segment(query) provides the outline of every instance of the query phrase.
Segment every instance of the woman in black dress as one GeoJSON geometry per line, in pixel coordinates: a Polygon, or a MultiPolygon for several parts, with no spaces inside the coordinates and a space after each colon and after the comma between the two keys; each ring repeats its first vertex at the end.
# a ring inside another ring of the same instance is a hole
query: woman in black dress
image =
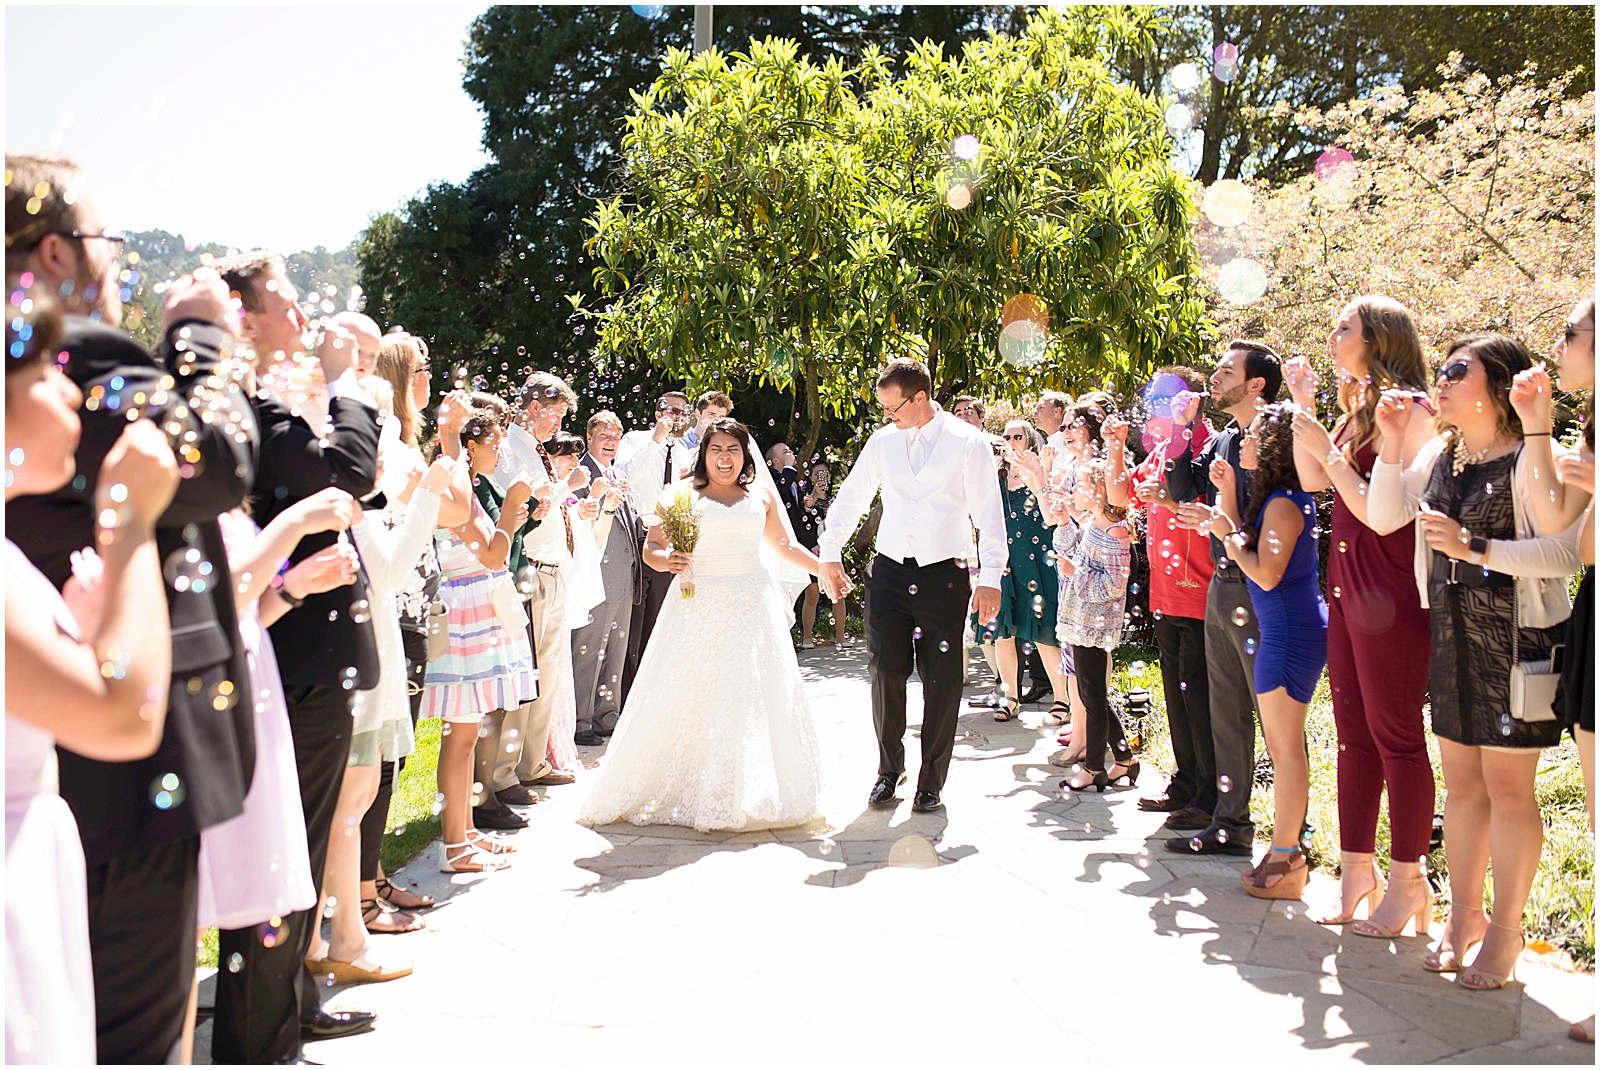
{"type": "Polygon", "coordinates": [[[1540,750],[1560,742],[1561,722],[1516,708],[1511,700],[1512,665],[1547,659],[1562,636],[1569,611],[1565,581],[1576,568],[1578,524],[1548,533],[1528,508],[1530,468],[1524,453],[1523,426],[1509,399],[1513,377],[1533,363],[1522,344],[1504,335],[1476,334],[1455,341],[1437,377],[1441,437],[1420,453],[1408,479],[1400,477],[1398,460],[1412,396],[1387,390],[1377,412],[1383,441],[1370,489],[1370,508],[1382,520],[1409,513],[1417,518],[1419,584],[1428,606],[1432,639],[1430,691],[1433,730],[1438,738],[1446,787],[1445,848],[1450,870],[1453,911],[1440,947],[1423,962],[1430,971],[1459,973],[1459,984],[1479,990],[1498,988],[1510,977],[1523,945],[1521,918],[1542,848],[1543,827],[1533,785],[1540,750]],[[1495,876],[1494,915],[1486,918],[1482,908],[1486,869],[1492,860],[1495,876]],[[1483,944],[1470,969],[1463,964],[1472,945],[1483,944]]]}

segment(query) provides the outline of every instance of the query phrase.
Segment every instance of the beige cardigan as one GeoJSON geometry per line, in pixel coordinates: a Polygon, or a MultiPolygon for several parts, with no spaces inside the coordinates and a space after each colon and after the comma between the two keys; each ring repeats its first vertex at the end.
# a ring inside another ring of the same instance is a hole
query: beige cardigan
{"type": "MultiPolygon", "coordinates": [[[[1547,627],[1566,620],[1572,610],[1566,582],[1580,565],[1577,547],[1586,512],[1565,531],[1545,535],[1526,505],[1528,490],[1525,455],[1519,451],[1513,470],[1512,489],[1517,539],[1491,539],[1484,565],[1490,570],[1514,576],[1522,627],[1547,627]]],[[[1368,526],[1384,535],[1416,520],[1423,495],[1436,462],[1443,456],[1445,441],[1438,437],[1425,444],[1411,465],[1375,463],[1368,491],[1368,526]]],[[[1414,573],[1424,609],[1428,606],[1428,582],[1431,551],[1419,528],[1415,542],[1414,573]]]]}

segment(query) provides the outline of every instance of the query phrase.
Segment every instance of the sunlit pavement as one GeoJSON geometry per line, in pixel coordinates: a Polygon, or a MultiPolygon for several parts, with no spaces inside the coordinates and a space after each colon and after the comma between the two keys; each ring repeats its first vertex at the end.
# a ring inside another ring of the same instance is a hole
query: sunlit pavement
{"type": "MultiPolygon", "coordinates": [[[[1595,1048],[1565,1039],[1566,1023],[1593,1012],[1595,981],[1524,956],[1516,983],[1496,993],[1472,993],[1420,968],[1426,940],[1369,940],[1306,920],[1307,910],[1331,907],[1337,882],[1316,876],[1302,905],[1255,901],[1238,888],[1244,859],[1186,858],[1163,850],[1159,816],[1137,811],[1136,795],[1160,787],[1160,773],[1146,768],[1140,790],[1060,797],[1053,730],[1038,729],[1040,710],[1025,711],[1022,723],[996,724],[986,710],[965,713],[941,814],[912,815],[907,784],[893,813],[864,807],[877,765],[863,653],[860,646],[809,650],[800,657],[826,757],[825,818],[802,830],[715,836],[657,826],[586,829],[572,819],[593,772],[532,808],[511,870],[475,879],[440,875],[431,849],[396,878],[441,900],[422,932],[377,939],[380,952],[414,958],[415,974],[389,983],[329,990],[328,1007],[378,1011],[378,1027],[364,1035],[307,1045],[306,1058],[321,1063],[954,1063],[1018,1063],[1042,1058],[1091,1063],[1250,1064],[1339,1059],[1373,1062],[1593,1062],[1595,1048]]],[[[738,702],[707,678],[706,702],[738,702]]],[[[198,1034],[196,1057],[209,1054],[209,1023],[198,1034]]],[[[921,703],[913,680],[913,721],[921,703]]]]}

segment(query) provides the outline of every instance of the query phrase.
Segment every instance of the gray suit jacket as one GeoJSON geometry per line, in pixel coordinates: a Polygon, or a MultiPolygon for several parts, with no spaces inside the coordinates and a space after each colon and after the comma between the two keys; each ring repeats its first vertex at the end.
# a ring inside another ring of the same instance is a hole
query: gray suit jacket
{"type": "MultiPolygon", "coordinates": [[[[608,601],[622,601],[619,592],[627,590],[631,593],[630,601],[635,604],[643,600],[645,592],[644,566],[641,552],[645,532],[630,502],[625,500],[618,505],[607,543],[602,552],[602,575],[608,601]]],[[[581,461],[594,478],[604,477],[606,469],[587,451],[581,461]]],[[[579,498],[588,497],[588,487],[576,493],[579,498]]]]}

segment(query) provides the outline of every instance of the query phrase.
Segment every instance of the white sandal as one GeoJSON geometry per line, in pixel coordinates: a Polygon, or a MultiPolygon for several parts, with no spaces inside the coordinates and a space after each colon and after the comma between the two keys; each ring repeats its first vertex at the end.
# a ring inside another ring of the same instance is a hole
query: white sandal
{"type": "Polygon", "coordinates": [[[467,842],[482,852],[493,855],[499,855],[513,853],[518,849],[514,845],[507,841],[492,837],[477,829],[473,828],[466,831],[467,842]]]}
{"type": "Polygon", "coordinates": [[[510,867],[511,860],[497,857],[479,848],[469,841],[459,843],[442,843],[440,851],[439,871],[448,874],[469,874],[490,873],[510,867]],[[478,869],[458,869],[458,863],[469,861],[478,865],[478,869]],[[462,850],[452,858],[450,854],[451,850],[462,850]]]}

